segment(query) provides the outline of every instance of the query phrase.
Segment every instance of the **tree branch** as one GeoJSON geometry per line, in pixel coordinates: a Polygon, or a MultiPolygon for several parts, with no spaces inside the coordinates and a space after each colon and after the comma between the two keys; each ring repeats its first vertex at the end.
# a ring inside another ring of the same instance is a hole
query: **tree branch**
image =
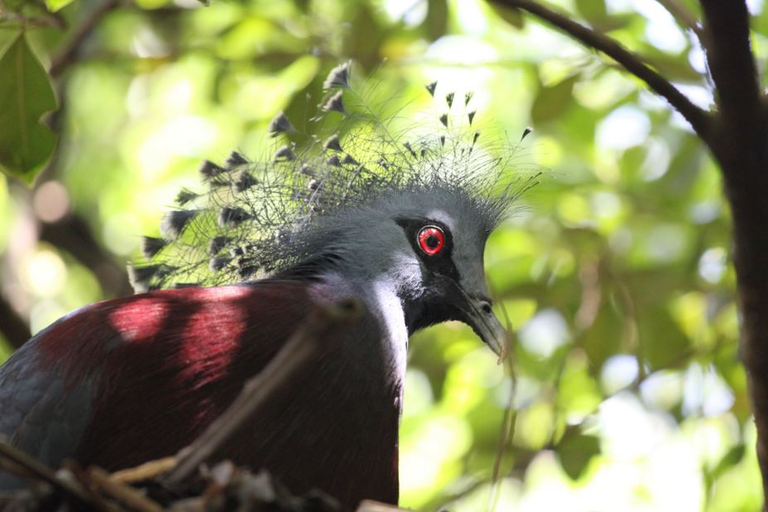
{"type": "Polygon", "coordinates": [[[80,48],[83,43],[92,32],[103,16],[112,10],[119,6],[120,0],[105,0],[92,10],[84,21],[79,26],[60,52],[52,60],[49,72],[52,77],[56,77],[73,62],[75,61],[80,48]]]}
{"type": "Polygon", "coordinates": [[[3,336],[14,349],[20,348],[31,336],[30,328],[27,323],[4,297],[0,293],[0,330],[3,336]]]}
{"type": "Polygon", "coordinates": [[[760,121],[761,116],[757,115],[762,109],[756,68],[750,44],[749,13],[745,1],[700,0],[704,16],[704,38],[702,42],[706,52],[710,72],[716,88],[716,94],[720,111],[730,130],[741,130],[753,128],[755,123],[760,121]]]}
{"type": "Polygon", "coordinates": [[[694,130],[698,134],[705,140],[709,140],[710,124],[711,118],[707,112],[694,104],[672,84],[643,61],[641,57],[631,52],[616,41],[591,29],[579,24],[560,14],[532,0],[491,0],[501,5],[524,10],[559,29],[580,42],[585,46],[599,51],[610,57],[618,63],[633,75],[642,80],[656,93],[667,100],[690,123],[694,130]]]}
{"type": "Polygon", "coordinates": [[[113,256],[100,245],[93,235],[90,225],[76,213],[71,213],[62,219],[54,223],[41,223],[40,234],[40,239],[66,251],[92,271],[98,280],[104,296],[125,296],[133,293],[126,270],[115,262],[113,256]]]}
{"type": "Polygon", "coordinates": [[[768,149],[765,142],[768,131],[768,110],[764,104],[750,43],[749,12],[745,1],[700,0],[704,16],[704,47],[715,90],[719,110],[714,128],[715,133],[709,144],[721,167],[726,192],[732,212],[734,231],[734,261],[742,320],[741,327],[740,357],[747,371],[750,395],[757,433],[757,458],[762,473],[764,501],[768,501],[768,349],[768,269],[765,264],[765,255],[768,251],[768,240],[765,235],[765,227],[768,223],[768,204],[765,199],[768,194],[768,149]]]}

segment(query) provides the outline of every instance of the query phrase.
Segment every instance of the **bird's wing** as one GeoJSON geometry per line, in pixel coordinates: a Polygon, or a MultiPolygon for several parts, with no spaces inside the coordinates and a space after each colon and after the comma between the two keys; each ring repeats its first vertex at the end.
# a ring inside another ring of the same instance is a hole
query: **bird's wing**
{"type": "Polygon", "coordinates": [[[9,438],[13,444],[45,463],[56,467],[64,457],[73,457],[85,464],[98,463],[108,467],[121,467],[173,453],[190,441],[235,398],[246,377],[260,371],[278,350],[312,305],[304,285],[289,283],[259,283],[248,285],[158,291],[95,304],[60,320],[28,342],[0,368],[0,433],[9,438]],[[242,360],[248,360],[248,368],[243,368],[242,360]],[[232,372],[243,373],[232,379],[232,372]]]}
{"type": "MultiPolygon", "coordinates": [[[[41,359],[34,340],[43,337],[60,323],[66,321],[66,317],[43,331],[15,353],[0,369],[0,436],[47,465],[55,464],[71,453],[87,423],[96,389],[94,375],[83,375],[76,386],[66,386],[61,369],[41,363],[41,359]]],[[[0,471],[0,489],[15,487],[22,482],[0,471]]]]}

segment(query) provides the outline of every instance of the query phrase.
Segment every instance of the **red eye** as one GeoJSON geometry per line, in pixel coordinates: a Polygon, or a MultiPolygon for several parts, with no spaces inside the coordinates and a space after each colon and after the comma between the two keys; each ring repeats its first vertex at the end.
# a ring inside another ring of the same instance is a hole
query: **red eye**
{"type": "Polygon", "coordinates": [[[439,253],[443,248],[445,244],[445,236],[443,232],[440,228],[433,226],[429,226],[422,228],[418,235],[418,242],[421,249],[429,256],[433,256],[439,253]]]}

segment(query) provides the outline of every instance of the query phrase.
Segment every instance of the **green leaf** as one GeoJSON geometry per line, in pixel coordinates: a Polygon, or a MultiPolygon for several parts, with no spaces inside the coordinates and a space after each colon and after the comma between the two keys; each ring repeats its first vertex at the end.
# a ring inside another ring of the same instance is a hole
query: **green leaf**
{"type": "Polygon", "coordinates": [[[600,22],[607,18],[607,9],[603,0],[576,0],[576,9],[585,19],[591,23],[600,22]]]}
{"type": "Polygon", "coordinates": [[[670,81],[697,84],[701,83],[701,74],[697,71],[693,69],[687,59],[683,59],[676,55],[670,55],[647,46],[643,49],[646,61],[670,81]]]}
{"type": "Polygon", "coordinates": [[[603,365],[607,359],[619,352],[625,336],[622,316],[609,301],[604,301],[592,325],[583,333],[579,342],[588,355],[590,371],[593,375],[598,375],[603,365]]]}
{"type": "Polygon", "coordinates": [[[646,305],[637,314],[639,340],[641,344],[642,355],[653,370],[670,367],[682,367],[685,363],[685,355],[690,345],[690,341],[674,321],[664,305],[646,305]]]}
{"type": "Polygon", "coordinates": [[[711,476],[713,479],[717,479],[733,467],[742,461],[746,452],[746,447],[742,444],[737,444],[728,451],[711,471],[711,476]]]}
{"type": "Polygon", "coordinates": [[[579,78],[579,75],[574,75],[553,86],[546,86],[541,88],[536,98],[532,107],[531,114],[533,121],[537,125],[557,119],[574,103],[572,93],[574,85],[579,78]]]}
{"type": "Polygon", "coordinates": [[[562,468],[571,479],[576,480],[581,476],[592,458],[600,453],[600,442],[597,437],[583,434],[578,426],[568,427],[563,437],[557,446],[556,450],[558,454],[562,468]]]}
{"type": "Polygon", "coordinates": [[[521,10],[513,7],[508,7],[495,2],[490,2],[489,5],[493,11],[495,11],[497,15],[509,24],[518,29],[523,29],[525,26],[525,18],[521,10]]]}
{"type": "Polygon", "coordinates": [[[24,34],[20,33],[15,41],[0,59],[0,164],[8,174],[31,184],[39,172],[52,155],[57,141],[56,135],[40,123],[40,117],[56,108],[56,99],[50,79],[39,61],[29,47],[24,34]]]}
{"type": "Polygon", "coordinates": [[[75,0],[45,0],[45,4],[48,9],[52,12],[56,12],[60,10],[73,2],[75,0]]]}

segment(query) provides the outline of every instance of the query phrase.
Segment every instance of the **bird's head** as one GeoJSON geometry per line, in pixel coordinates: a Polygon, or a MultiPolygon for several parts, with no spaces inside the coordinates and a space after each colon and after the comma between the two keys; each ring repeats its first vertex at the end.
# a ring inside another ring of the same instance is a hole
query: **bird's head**
{"type": "MultiPolygon", "coordinates": [[[[201,194],[183,190],[176,199],[180,209],[168,213],[161,226],[162,238],[145,238],[144,252],[150,263],[132,268],[133,283],[137,291],[192,284],[218,285],[272,277],[312,280],[334,272],[362,287],[383,287],[400,299],[409,332],[449,319],[468,323],[501,359],[505,356],[505,332],[493,313],[485,282],[483,258],[486,239],[518,197],[535,183],[539,175],[510,178],[508,166],[512,152],[506,147],[492,151],[477,144],[480,133],[471,129],[475,115],[469,93],[460,102],[452,91],[444,96],[449,113],[441,115],[435,129],[417,140],[405,140],[389,130],[389,123],[374,117],[348,113],[345,94],[351,89],[348,63],[332,70],[324,85],[328,91],[320,106],[324,127],[330,116],[340,119],[337,129],[322,136],[299,133],[281,112],[270,124],[270,133],[284,142],[270,159],[253,162],[234,152],[223,167],[206,161],[199,170],[209,189],[201,194]],[[449,120],[461,108],[469,129],[457,130],[449,120]]],[[[437,87],[432,83],[426,88],[434,97],[437,87]]]]}
{"type": "Polygon", "coordinates": [[[286,271],[286,278],[297,273],[305,277],[310,274],[339,273],[367,288],[383,288],[396,294],[401,301],[409,333],[450,319],[467,323],[502,360],[506,355],[506,333],[494,314],[485,282],[483,255],[486,241],[499,219],[501,204],[468,194],[467,190],[444,183],[429,187],[417,186],[391,191],[364,205],[343,210],[318,222],[310,235],[302,240],[308,259],[286,271]]]}

